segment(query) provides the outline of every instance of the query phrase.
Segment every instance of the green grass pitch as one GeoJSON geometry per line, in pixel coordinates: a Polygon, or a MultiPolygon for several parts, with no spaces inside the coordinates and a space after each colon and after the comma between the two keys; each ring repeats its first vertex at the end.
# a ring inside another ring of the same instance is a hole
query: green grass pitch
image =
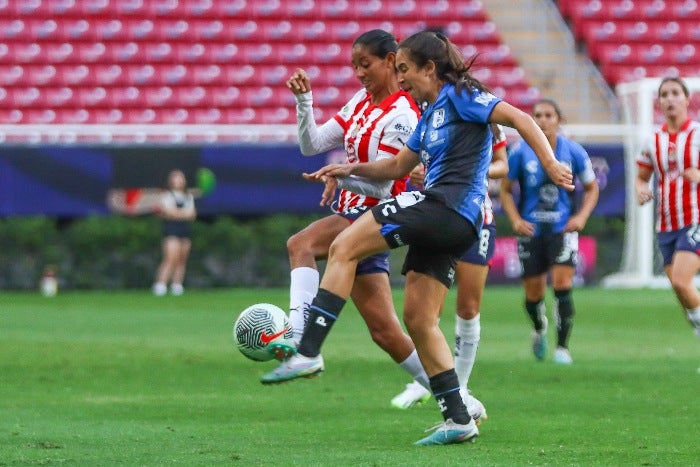
{"type": "MultiPolygon", "coordinates": [[[[490,417],[475,444],[418,448],[411,444],[442,418],[434,402],[406,411],[391,409],[389,401],[410,379],[373,343],[352,304],[346,307],[323,349],[327,369],[320,377],[265,388],[257,380],[274,366],[274,362],[258,363],[246,359],[232,346],[231,327],[238,313],[253,302],[271,302],[286,308],[285,289],[189,291],[182,297],[152,297],[148,291],[112,292],[63,292],[51,299],[32,293],[0,293],[0,466],[32,465],[123,466],[257,466],[280,465],[383,466],[635,465],[639,466],[698,465],[700,461],[700,341],[692,335],[670,290],[608,290],[592,288],[574,290],[577,313],[571,344],[574,366],[562,368],[551,361],[535,362],[529,347],[530,329],[523,310],[521,288],[488,287],[482,310],[482,340],[470,387],[485,404],[490,417]]],[[[455,296],[450,292],[441,325],[451,342],[453,337],[455,296]]],[[[401,310],[402,293],[396,290],[396,306],[401,310]]],[[[554,328],[550,326],[549,341],[554,342],[554,328]]],[[[546,301],[551,311],[550,290],[546,301]]]]}

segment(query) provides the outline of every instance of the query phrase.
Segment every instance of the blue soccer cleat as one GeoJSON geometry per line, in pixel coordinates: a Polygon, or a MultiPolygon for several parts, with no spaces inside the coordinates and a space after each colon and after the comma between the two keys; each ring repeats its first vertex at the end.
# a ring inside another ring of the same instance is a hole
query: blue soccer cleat
{"type": "Polygon", "coordinates": [[[539,331],[532,331],[532,350],[535,357],[539,360],[544,360],[546,356],[547,350],[547,338],[546,334],[547,330],[547,321],[546,317],[543,317],[543,321],[544,327],[539,331]]]}
{"type": "Polygon", "coordinates": [[[424,446],[433,445],[444,445],[461,443],[466,442],[473,442],[479,433],[475,421],[471,418],[468,424],[464,425],[458,424],[452,421],[452,418],[447,420],[425,431],[433,431],[432,434],[414,443],[416,445],[424,446]]]}

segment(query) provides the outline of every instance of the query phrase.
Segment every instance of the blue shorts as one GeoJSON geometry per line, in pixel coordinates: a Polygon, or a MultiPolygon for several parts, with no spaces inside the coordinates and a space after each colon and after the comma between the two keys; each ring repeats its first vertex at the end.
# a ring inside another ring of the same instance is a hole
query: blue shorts
{"type": "MultiPolygon", "coordinates": [[[[389,257],[389,251],[385,251],[365,258],[358,262],[356,270],[356,276],[378,273],[384,272],[388,274],[390,273],[389,257]]],[[[368,206],[360,206],[344,212],[337,212],[336,214],[352,222],[359,218],[362,214],[370,209],[368,206]]]]}
{"type": "Polygon", "coordinates": [[[663,257],[663,263],[665,267],[671,264],[673,256],[676,251],[689,251],[700,255],[700,225],[685,227],[681,229],[668,232],[658,232],[657,237],[659,248],[663,257]]]}
{"type": "Polygon", "coordinates": [[[495,252],[496,236],[495,224],[489,224],[483,226],[478,240],[460,257],[460,261],[476,265],[485,266],[489,266],[493,257],[495,252]]]}

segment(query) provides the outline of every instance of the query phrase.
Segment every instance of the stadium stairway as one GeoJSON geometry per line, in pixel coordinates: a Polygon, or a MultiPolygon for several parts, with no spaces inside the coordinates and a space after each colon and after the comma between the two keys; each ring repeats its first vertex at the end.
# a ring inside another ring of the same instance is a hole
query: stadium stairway
{"type": "Polygon", "coordinates": [[[495,23],[503,41],[509,46],[513,55],[523,69],[533,85],[540,89],[543,97],[551,98],[558,102],[568,123],[572,124],[587,123],[618,123],[619,116],[613,91],[606,83],[598,70],[586,54],[577,52],[573,36],[555,4],[548,0],[524,0],[516,2],[509,0],[484,0],[483,5],[491,20],[495,23]]]}

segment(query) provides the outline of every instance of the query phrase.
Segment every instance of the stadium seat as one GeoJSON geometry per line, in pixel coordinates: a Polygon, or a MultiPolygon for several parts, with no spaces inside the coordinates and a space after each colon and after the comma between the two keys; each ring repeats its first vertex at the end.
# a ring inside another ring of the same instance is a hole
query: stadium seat
{"type": "Polygon", "coordinates": [[[211,95],[212,106],[226,108],[236,105],[241,105],[241,97],[242,93],[241,88],[235,86],[217,87],[208,88],[211,95]]]}
{"type": "Polygon", "coordinates": [[[189,110],[189,123],[202,124],[208,124],[229,123],[224,120],[224,116],[222,112],[217,108],[194,108],[189,110]]]}
{"type": "Polygon", "coordinates": [[[12,65],[2,64],[0,67],[0,86],[8,86],[17,84],[23,82],[26,78],[23,77],[27,71],[27,67],[23,67],[19,65],[12,65]]]}
{"type": "Polygon", "coordinates": [[[261,120],[274,124],[287,124],[294,123],[296,119],[295,112],[285,107],[262,107],[258,112],[261,120]]]}
{"type": "Polygon", "coordinates": [[[108,92],[106,88],[101,86],[97,86],[93,87],[84,87],[78,88],[76,98],[76,103],[79,107],[92,108],[105,106],[109,104],[108,92]]]}
{"type": "MultiPolygon", "coordinates": [[[[296,67],[303,67],[311,77],[321,122],[331,117],[361,87],[349,62],[352,43],[362,31],[381,27],[402,39],[429,26],[440,27],[471,56],[479,53],[477,64],[486,83],[505,87],[528,88],[526,77],[502,41],[494,24],[488,20],[480,0],[422,2],[415,0],[372,0],[361,2],[341,0],[0,0],[0,83],[6,96],[0,100],[0,110],[18,110],[4,117],[24,122],[41,121],[85,123],[172,122],[264,123],[268,117],[273,122],[295,123],[294,98],[284,84],[296,67]]],[[[679,22],[680,31],[688,29],[679,22]]]]}

